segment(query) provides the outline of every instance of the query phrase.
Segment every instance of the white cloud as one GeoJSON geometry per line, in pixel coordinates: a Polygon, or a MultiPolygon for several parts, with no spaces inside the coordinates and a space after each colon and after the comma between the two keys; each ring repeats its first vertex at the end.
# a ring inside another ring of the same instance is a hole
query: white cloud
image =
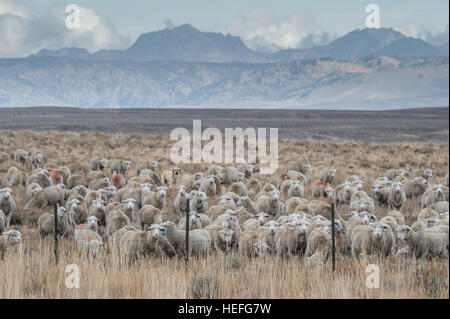
{"type": "Polygon", "coordinates": [[[437,28],[439,27],[431,27],[423,25],[417,24],[404,24],[393,28],[407,36],[427,41],[434,45],[438,46],[443,44],[448,41],[449,31],[449,27],[448,23],[445,27],[437,28]]]}
{"type": "Polygon", "coordinates": [[[332,38],[318,23],[312,15],[308,15],[298,12],[292,14],[280,21],[275,21],[267,14],[262,10],[254,10],[248,14],[237,19],[228,26],[220,29],[222,32],[240,36],[249,47],[256,50],[274,51],[279,49],[300,48],[324,44],[332,38]]]}
{"type": "Polygon", "coordinates": [[[68,29],[65,24],[67,14],[65,11],[66,4],[60,2],[55,4],[44,14],[30,14],[26,7],[22,1],[0,0],[0,44],[0,57],[21,57],[38,52],[41,48],[54,49],[59,49],[65,47],[80,47],[85,48],[92,52],[102,49],[122,49],[127,47],[131,43],[130,39],[120,35],[114,25],[107,19],[90,8],[80,7],[80,29],[68,29]]]}

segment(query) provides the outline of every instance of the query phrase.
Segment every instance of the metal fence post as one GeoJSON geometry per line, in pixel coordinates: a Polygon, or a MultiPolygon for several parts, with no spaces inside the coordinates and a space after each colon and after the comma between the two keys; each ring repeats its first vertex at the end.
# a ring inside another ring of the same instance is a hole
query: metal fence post
{"type": "Polygon", "coordinates": [[[58,209],[58,205],[56,202],[54,205],[54,248],[55,262],[58,263],[58,235],[57,237],[58,229],[58,220],[57,215],[58,209]]]}
{"type": "Polygon", "coordinates": [[[332,258],[332,270],[334,273],[335,269],[335,227],[335,205],[333,202],[331,205],[331,235],[332,239],[331,243],[332,247],[331,246],[332,258]]]}
{"type": "Polygon", "coordinates": [[[190,200],[188,199],[187,199],[186,218],[186,239],[186,254],[185,259],[186,265],[188,264],[189,260],[189,231],[190,227],[189,222],[190,204],[190,200]]]}

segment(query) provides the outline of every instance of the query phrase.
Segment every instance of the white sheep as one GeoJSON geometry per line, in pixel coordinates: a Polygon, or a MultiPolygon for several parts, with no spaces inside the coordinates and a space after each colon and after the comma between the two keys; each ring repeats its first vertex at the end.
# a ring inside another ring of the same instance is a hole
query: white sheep
{"type": "Polygon", "coordinates": [[[2,210],[6,217],[6,227],[10,226],[11,219],[13,214],[14,214],[16,207],[16,205],[14,199],[12,195],[12,190],[9,188],[3,188],[5,189],[0,189],[0,210],[2,210]]]}
{"type": "Polygon", "coordinates": [[[326,168],[321,170],[320,169],[319,176],[320,181],[327,183],[332,184],[336,175],[336,169],[330,169],[326,168]]]}
{"type": "Polygon", "coordinates": [[[22,250],[22,233],[16,230],[9,230],[0,235],[0,256],[3,260],[5,254],[7,250],[12,249],[21,252],[22,250]]]}
{"type": "Polygon", "coordinates": [[[273,190],[269,192],[270,196],[266,196],[266,195],[259,197],[256,202],[261,212],[263,212],[270,215],[270,216],[274,217],[281,213],[282,211],[282,207],[280,199],[280,192],[277,190],[273,190]]]}
{"type": "Polygon", "coordinates": [[[405,204],[407,199],[406,196],[405,192],[402,188],[403,184],[396,182],[394,182],[388,192],[388,197],[387,201],[390,208],[390,209],[401,210],[405,204]]]}
{"type": "Polygon", "coordinates": [[[398,238],[406,242],[409,252],[414,255],[417,259],[429,257],[442,257],[445,253],[446,244],[445,241],[445,235],[443,231],[438,227],[433,227],[424,229],[416,232],[410,226],[406,225],[400,225],[397,230],[398,238]]]}
{"type": "Polygon", "coordinates": [[[284,257],[291,257],[294,255],[300,255],[304,253],[306,249],[307,243],[307,239],[309,235],[310,225],[309,221],[305,220],[301,220],[298,222],[285,225],[288,227],[281,227],[277,232],[275,236],[276,250],[278,254],[284,257]]]}
{"type": "Polygon", "coordinates": [[[158,208],[159,209],[163,209],[166,203],[167,192],[168,188],[164,186],[159,186],[161,187],[157,187],[157,191],[148,191],[142,194],[141,205],[151,205],[158,208]]]}
{"type": "Polygon", "coordinates": [[[268,253],[269,246],[262,237],[263,237],[261,233],[255,230],[249,230],[251,231],[246,231],[241,234],[239,241],[239,254],[249,257],[266,257],[268,253]]]}
{"type": "Polygon", "coordinates": [[[422,199],[421,204],[422,202],[422,208],[428,207],[429,206],[437,202],[446,200],[445,197],[444,193],[445,187],[439,184],[435,185],[429,189],[422,195],[422,199]]]}
{"type": "Polygon", "coordinates": [[[207,225],[204,230],[208,232],[211,238],[212,244],[212,248],[218,253],[225,253],[230,251],[231,247],[232,237],[233,231],[225,227],[216,225],[207,225]]]}
{"type": "Polygon", "coordinates": [[[259,212],[261,213],[256,214],[257,219],[249,219],[245,221],[242,225],[242,230],[244,231],[251,230],[255,230],[259,227],[267,223],[269,218],[271,216],[263,212],[259,212]]]}
{"type": "Polygon", "coordinates": [[[142,229],[145,229],[153,224],[160,224],[162,221],[161,210],[151,205],[144,205],[140,210],[138,216],[139,214],[140,224],[142,229]]]}
{"type": "Polygon", "coordinates": [[[241,196],[236,204],[237,207],[241,207],[242,206],[247,212],[252,214],[254,215],[258,213],[259,212],[259,208],[256,202],[252,201],[249,196],[241,196]]]}

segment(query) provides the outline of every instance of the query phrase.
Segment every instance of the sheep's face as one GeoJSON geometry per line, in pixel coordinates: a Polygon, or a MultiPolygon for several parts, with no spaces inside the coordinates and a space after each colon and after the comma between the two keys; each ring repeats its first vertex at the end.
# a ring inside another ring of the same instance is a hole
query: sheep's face
{"type": "Polygon", "coordinates": [[[432,217],[427,220],[428,224],[428,227],[432,227],[436,226],[439,220],[439,218],[437,217],[432,217]]]}
{"type": "Polygon", "coordinates": [[[361,191],[363,188],[364,182],[362,181],[358,181],[353,184],[355,188],[359,191],[361,191]]]}
{"type": "Polygon", "coordinates": [[[402,225],[397,228],[397,238],[403,241],[409,239],[412,235],[413,231],[411,227],[406,225],[402,225]]]}
{"type": "Polygon", "coordinates": [[[104,205],[105,201],[100,198],[98,199],[97,199],[93,201],[94,207],[97,211],[103,211],[104,209],[104,205]]]}
{"type": "Polygon", "coordinates": [[[40,164],[44,162],[44,156],[41,154],[37,154],[35,158],[36,162],[40,164]]]}
{"type": "Polygon", "coordinates": [[[383,237],[385,233],[387,233],[391,232],[391,230],[389,226],[385,224],[381,223],[376,223],[374,226],[373,234],[375,238],[379,239],[383,237]]]}
{"type": "Polygon", "coordinates": [[[239,206],[243,206],[246,207],[249,203],[250,200],[248,196],[244,196],[240,197],[236,205],[239,207],[239,206]]]}
{"type": "Polygon", "coordinates": [[[178,195],[185,197],[187,196],[187,187],[183,185],[182,185],[178,187],[177,186],[178,191],[178,195]]]}
{"type": "Polygon", "coordinates": [[[426,169],[424,172],[424,177],[427,179],[431,178],[433,176],[432,171],[431,169],[426,169]]]}
{"type": "Polygon", "coordinates": [[[157,189],[158,196],[161,198],[165,198],[167,195],[167,187],[163,186],[159,187],[157,189]]]}
{"type": "Polygon", "coordinates": [[[396,194],[400,193],[402,190],[402,188],[403,184],[396,182],[398,183],[395,183],[392,185],[393,189],[396,194]]]}
{"type": "Polygon", "coordinates": [[[222,221],[222,226],[226,228],[231,228],[232,226],[233,219],[232,215],[228,214],[225,214],[221,217],[222,221]]]}
{"type": "Polygon", "coordinates": [[[311,165],[307,164],[305,164],[303,168],[304,168],[305,173],[307,173],[307,174],[311,172],[312,169],[311,165]]]}
{"type": "Polygon", "coordinates": [[[449,219],[449,212],[445,212],[444,214],[441,214],[441,219],[446,220],[448,221],[449,219]]]}
{"type": "Polygon", "coordinates": [[[237,174],[236,178],[236,182],[243,181],[245,180],[245,174],[240,172],[240,173],[237,174]]]}
{"type": "Polygon", "coordinates": [[[335,194],[335,192],[333,188],[329,187],[327,187],[324,191],[326,195],[326,197],[330,198],[334,198],[335,194]]]}
{"type": "Polygon", "coordinates": [[[90,216],[86,219],[87,227],[87,228],[92,230],[96,230],[98,229],[98,225],[99,219],[95,216],[90,216]]]}
{"type": "Polygon", "coordinates": [[[266,257],[268,252],[269,246],[263,241],[257,241],[254,245],[255,252],[257,256],[262,257],[266,257]]]}
{"type": "Polygon", "coordinates": [[[81,204],[81,203],[78,199],[74,199],[68,203],[70,205],[70,209],[74,211],[76,211],[81,204]]]}
{"type": "Polygon", "coordinates": [[[336,232],[338,233],[342,233],[344,231],[344,227],[341,221],[339,220],[335,220],[335,224],[334,222],[336,232]]]}
{"type": "Polygon", "coordinates": [[[23,151],[20,153],[20,157],[24,160],[27,160],[29,155],[29,153],[25,151],[23,151]]]}
{"type": "Polygon", "coordinates": [[[105,168],[108,166],[108,160],[106,159],[100,159],[100,160],[99,162],[102,167],[105,168]]]}
{"type": "Polygon", "coordinates": [[[360,217],[360,223],[364,225],[367,225],[371,223],[372,221],[371,214],[367,212],[363,212],[359,215],[360,217]]]}
{"type": "Polygon", "coordinates": [[[441,185],[438,185],[434,187],[434,191],[436,192],[436,196],[439,200],[439,198],[444,198],[444,192],[445,188],[441,185]]]}
{"type": "Polygon", "coordinates": [[[124,203],[125,203],[125,209],[129,211],[133,211],[135,207],[136,203],[136,200],[132,198],[129,198],[121,202],[124,203]]]}
{"type": "Polygon", "coordinates": [[[208,176],[207,179],[208,184],[211,186],[215,185],[215,178],[212,176],[208,176]]]}
{"type": "Polygon", "coordinates": [[[219,233],[220,237],[222,241],[223,242],[228,246],[230,246],[232,241],[232,239],[233,231],[229,229],[223,229],[225,230],[220,230],[219,233]]]}
{"type": "Polygon", "coordinates": [[[124,170],[128,170],[131,166],[131,162],[129,161],[122,161],[122,167],[124,170]]]}
{"type": "Polygon", "coordinates": [[[8,244],[13,245],[18,245],[22,243],[22,236],[20,232],[16,230],[10,230],[3,233],[3,235],[7,237],[8,244]]]}
{"type": "MultiPolygon", "coordinates": [[[[195,173],[193,176],[195,181],[198,181],[202,179],[203,177],[203,173],[199,172],[195,173]]],[[[209,177],[208,175],[208,181],[209,179],[210,175],[209,177]]]]}
{"type": "Polygon", "coordinates": [[[336,174],[336,169],[330,169],[328,173],[328,175],[332,178],[334,178],[336,174]]]}
{"type": "Polygon", "coordinates": [[[269,192],[271,199],[275,201],[279,200],[280,196],[280,192],[277,190],[273,190],[269,192]]]}
{"type": "Polygon", "coordinates": [[[305,220],[301,220],[296,224],[295,228],[298,234],[300,235],[304,235],[308,233],[309,231],[310,224],[309,221],[305,220]]]}
{"type": "Polygon", "coordinates": [[[222,205],[233,205],[234,202],[233,199],[227,196],[223,196],[219,197],[219,204],[222,205]]]}
{"type": "Polygon", "coordinates": [[[147,228],[147,232],[148,231],[151,238],[153,239],[157,239],[161,237],[164,230],[164,227],[158,224],[152,224],[151,226],[147,228]]]}
{"type": "Polygon", "coordinates": [[[379,184],[374,184],[373,186],[372,184],[371,191],[372,189],[372,194],[375,196],[380,194],[382,189],[382,186],[379,184]]]}
{"type": "Polygon", "coordinates": [[[406,173],[404,169],[399,169],[397,170],[396,171],[396,176],[405,176],[405,172],[406,173]]]}
{"type": "Polygon", "coordinates": [[[264,225],[268,228],[269,234],[273,235],[276,234],[276,233],[281,225],[278,222],[274,221],[270,221],[268,222],[264,225]]]}
{"type": "Polygon", "coordinates": [[[57,212],[57,218],[61,220],[62,219],[65,217],[68,212],[66,208],[62,207],[58,207],[57,212]]]}
{"type": "Polygon", "coordinates": [[[207,197],[206,193],[202,192],[203,191],[198,191],[197,194],[197,200],[199,204],[204,203],[207,201],[207,197]]]}
{"type": "Polygon", "coordinates": [[[158,170],[159,166],[159,165],[158,161],[151,161],[150,165],[150,169],[152,169],[154,171],[158,170]]]}
{"type": "Polygon", "coordinates": [[[190,213],[189,217],[189,221],[190,225],[195,225],[198,221],[202,221],[201,220],[200,216],[196,213],[190,213]]]}
{"type": "Polygon", "coordinates": [[[245,172],[247,176],[250,176],[254,171],[254,166],[249,164],[247,164],[245,168],[245,172]]]}
{"type": "Polygon", "coordinates": [[[258,219],[259,224],[262,225],[263,225],[268,221],[269,215],[263,212],[261,212],[256,215],[258,219]]]}
{"type": "Polygon", "coordinates": [[[0,203],[3,203],[7,201],[12,198],[12,190],[9,188],[5,188],[1,190],[0,191],[0,203]]]}
{"type": "Polygon", "coordinates": [[[141,190],[142,192],[151,191],[153,186],[152,184],[146,183],[142,183],[144,184],[140,184],[141,190]]]}

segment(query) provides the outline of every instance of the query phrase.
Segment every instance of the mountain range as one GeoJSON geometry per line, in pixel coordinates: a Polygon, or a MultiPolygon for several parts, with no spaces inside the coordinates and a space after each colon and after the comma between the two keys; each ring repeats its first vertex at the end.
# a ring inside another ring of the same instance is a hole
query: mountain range
{"type": "Polygon", "coordinates": [[[381,109],[405,107],[448,106],[449,89],[448,66],[448,44],[437,47],[421,40],[408,37],[392,29],[371,29],[355,30],[325,45],[306,49],[292,49],[269,53],[259,52],[249,49],[239,37],[218,33],[202,32],[185,23],[180,27],[142,34],[127,50],[103,50],[91,53],[82,48],[66,48],[59,50],[44,49],[26,58],[14,59],[0,59],[0,106],[50,106],[107,107],[206,107],[287,108],[350,108],[381,109]]]}

